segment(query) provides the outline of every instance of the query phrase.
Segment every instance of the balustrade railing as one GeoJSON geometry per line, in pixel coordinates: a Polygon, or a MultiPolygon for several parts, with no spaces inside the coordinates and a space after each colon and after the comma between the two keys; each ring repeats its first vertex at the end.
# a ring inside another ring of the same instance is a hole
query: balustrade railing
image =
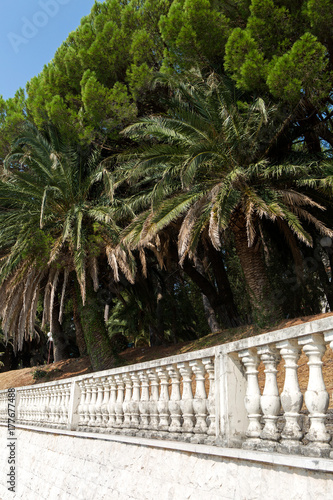
{"type": "Polygon", "coordinates": [[[184,359],[184,355],[157,361],[103,372],[77,379],[76,383],[79,389],[79,398],[76,411],[78,417],[76,424],[77,430],[149,437],[187,440],[200,443],[210,439],[211,434],[215,436],[215,414],[211,415],[215,405],[211,402],[215,399],[213,377],[215,349],[191,354],[189,360],[184,359]]]}
{"type": "MultiPolygon", "coordinates": [[[[331,430],[327,424],[329,413],[329,394],[324,383],[322,358],[327,348],[333,350],[333,318],[324,319],[195,352],[54,382],[19,388],[16,395],[17,424],[35,426],[151,438],[168,439],[285,453],[296,453],[314,456],[333,457],[331,430]],[[302,352],[306,355],[309,371],[307,388],[302,395],[298,375],[298,361],[302,352]],[[280,359],[284,362],[284,381],[282,390],[278,388],[277,378],[280,359]],[[259,365],[264,369],[265,382],[261,388],[258,377],[259,365]]],[[[7,421],[7,391],[0,391],[0,421],[7,421]]]]}

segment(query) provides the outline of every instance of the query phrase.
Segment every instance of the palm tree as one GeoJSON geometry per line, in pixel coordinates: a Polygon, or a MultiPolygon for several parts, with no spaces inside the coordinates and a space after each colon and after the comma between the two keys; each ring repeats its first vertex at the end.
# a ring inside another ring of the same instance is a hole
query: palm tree
{"type": "Polygon", "coordinates": [[[36,312],[40,293],[44,294],[42,326],[49,324],[52,331],[56,330],[56,321],[61,323],[67,289],[76,279],[80,297],[76,302],[80,310],[85,343],[94,369],[100,369],[110,366],[113,361],[112,351],[103,319],[96,304],[96,292],[98,288],[98,259],[107,252],[112,257],[119,229],[113,219],[112,198],[112,179],[97,151],[89,151],[63,143],[54,127],[50,126],[42,133],[28,122],[23,132],[16,140],[12,153],[6,158],[6,170],[0,183],[0,253],[0,287],[2,328],[6,336],[12,336],[15,348],[22,349],[23,339],[34,334],[36,312]],[[54,315],[57,308],[60,314],[54,315]],[[17,167],[11,169],[13,162],[17,167]],[[18,162],[22,168],[17,168],[18,162]]]}
{"type": "Polygon", "coordinates": [[[197,72],[181,83],[166,77],[158,79],[170,85],[173,95],[170,100],[168,116],[153,116],[145,118],[125,129],[123,133],[134,140],[146,143],[130,156],[130,177],[156,179],[151,195],[152,202],[145,214],[140,214],[125,231],[125,241],[135,246],[152,240],[158,233],[172,222],[182,218],[178,239],[179,262],[183,265],[187,258],[194,259],[200,241],[209,239],[216,250],[221,249],[224,232],[231,232],[250,295],[254,312],[269,318],[280,315],[279,307],[274,304],[262,254],[262,238],[264,221],[270,221],[279,226],[296,255],[295,237],[309,246],[313,240],[303,224],[313,224],[320,233],[332,236],[332,232],[312,214],[312,210],[320,211],[325,208],[300,188],[300,184],[314,186],[311,177],[314,173],[322,179],[326,174],[314,163],[305,162],[297,157],[276,163],[269,156],[273,146],[283,134],[283,125],[276,126],[276,109],[265,105],[262,99],[258,98],[249,103],[241,100],[234,87],[214,74],[206,80],[197,72]]]}

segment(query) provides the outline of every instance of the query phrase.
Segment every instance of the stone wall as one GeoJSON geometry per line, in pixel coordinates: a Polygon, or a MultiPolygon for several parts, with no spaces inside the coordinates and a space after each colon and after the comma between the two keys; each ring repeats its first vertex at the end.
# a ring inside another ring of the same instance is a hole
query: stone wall
{"type": "Polygon", "coordinates": [[[26,500],[55,499],[110,500],[126,499],[139,500],[186,500],[220,500],[224,499],[245,500],[282,500],[286,497],[291,500],[328,500],[332,498],[333,484],[333,473],[315,469],[325,467],[329,460],[292,456],[275,455],[237,449],[231,450],[187,443],[161,442],[136,438],[119,438],[88,434],[84,437],[79,433],[28,429],[20,428],[16,429],[17,486],[15,495],[7,490],[6,475],[8,470],[7,431],[6,426],[0,425],[0,500],[22,499],[26,500]]]}

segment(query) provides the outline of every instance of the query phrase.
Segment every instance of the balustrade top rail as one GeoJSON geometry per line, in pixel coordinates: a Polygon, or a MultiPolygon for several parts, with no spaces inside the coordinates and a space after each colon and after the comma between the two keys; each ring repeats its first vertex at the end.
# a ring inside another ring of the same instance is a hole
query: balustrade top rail
{"type": "MultiPolygon", "coordinates": [[[[333,349],[333,316],[197,351],[61,380],[18,388],[16,401],[16,416],[18,424],[85,431],[139,436],[151,438],[170,439],[227,446],[239,446],[250,449],[328,457],[333,456],[331,444],[332,428],[329,411],[329,395],[325,386],[321,361],[326,348],[333,349]],[[309,369],[308,387],[303,395],[300,389],[296,365],[302,351],[307,356],[309,369]],[[280,395],[277,384],[278,364],[281,358],[285,361],[284,388],[280,395]],[[261,394],[258,381],[258,368],[260,361],[265,367],[265,385],[261,394]],[[301,410],[304,399],[306,411],[301,410]]],[[[7,391],[0,391],[0,421],[7,421],[7,391]]]]}

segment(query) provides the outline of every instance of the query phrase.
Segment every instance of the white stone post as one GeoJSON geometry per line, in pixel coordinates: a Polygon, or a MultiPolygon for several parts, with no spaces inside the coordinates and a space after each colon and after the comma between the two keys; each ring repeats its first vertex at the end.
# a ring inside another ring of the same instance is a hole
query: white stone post
{"type": "Polygon", "coordinates": [[[245,367],[247,380],[247,384],[246,395],[244,399],[245,406],[248,414],[249,424],[246,433],[247,439],[243,444],[243,449],[254,449],[260,444],[260,436],[262,428],[260,423],[261,413],[260,401],[261,395],[258,380],[258,373],[259,359],[255,348],[251,348],[239,352],[238,354],[245,367]]]}
{"type": "Polygon", "coordinates": [[[207,436],[208,434],[207,442],[211,443],[215,441],[217,437],[216,420],[215,390],[215,374],[214,359],[209,357],[202,359],[202,362],[208,375],[209,385],[209,392],[207,401],[208,421],[208,425],[207,436]]]}
{"type": "MultiPolygon", "coordinates": [[[[124,382],[122,378],[122,375],[116,375],[115,378],[118,390],[116,403],[115,406],[116,420],[115,425],[118,429],[122,428],[124,415],[123,405],[124,399],[124,382]]],[[[112,391],[112,386],[111,389],[112,391]]],[[[110,414],[111,416],[111,411],[110,414]]]]}
{"type": "MultiPolygon", "coordinates": [[[[123,380],[125,381],[125,398],[123,404],[124,419],[122,427],[125,429],[129,429],[131,426],[131,409],[130,404],[131,406],[132,392],[132,383],[130,375],[126,372],[123,376],[123,380]]],[[[129,433],[131,432],[126,432],[129,433]]]]}
{"type": "MultiPolygon", "coordinates": [[[[27,390],[26,405],[25,417],[25,421],[28,422],[32,420],[32,409],[31,411],[32,403],[32,394],[31,389],[29,390],[27,390]]],[[[52,392],[51,395],[51,399],[53,395],[53,393],[52,392]]],[[[51,417],[51,409],[50,411],[50,419],[51,417]]]]}
{"type": "Polygon", "coordinates": [[[150,430],[149,423],[149,382],[148,375],[147,371],[144,370],[139,372],[139,377],[141,381],[141,394],[139,406],[140,415],[141,415],[140,429],[145,430],[150,430]]]}
{"type": "Polygon", "coordinates": [[[321,360],[325,352],[326,348],[325,343],[321,334],[312,334],[299,339],[299,344],[303,346],[303,350],[308,357],[309,375],[308,386],[304,397],[306,406],[309,411],[310,425],[309,431],[306,435],[306,439],[311,442],[303,449],[303,453],[318,456],[328,456],[330,449],[329,442],[331,438],[326,428],[325,423],[326,414],[329,403],[329,396],[324,383],[321,360]]]}
{"type": "Polygon", "coordinates": [[[101,427],[106,428],[108,424],[109,418],[109,413],[108,408],[110,396],[110,384],[109,377],[102,377],[101,380],[103,388],[103,400],[101,406],[102,422],[101,427]]]}
{"type": "Polygon", "coordinates": [[[183,439],[190,439],[193,437],[194,419],[193,401],[192,382],[192,371],[190,367],[188,361],[183,363],[178,363],[177,367],[179,370],[182,377],[182,381],[183,387],[182,394],[180,402],[180,408],[182,413],[183,419],[182,427],[183,439]]]}
{"type": "MultiPolygon", "coordinates": [[[[112,428],[116,427],[116,415],[117,393],[117,384],[116,377],[112,376],[108,377],[108,378],[110,386],[110,396],[108,404],[108,410],[109,418],[107,426],[108,428],[108,432],[112,432],[112,428]]],[[[122,409],[122,402],[118,402],[120,408],[122,409]]]]}
{"type": "Polygon", "coordinates": [[[169,431],[169,414],[170,416],[169,407],[169,400],[168,383],[169,377],[167,372],[164,367],[159,367],[155,370],[159,378],[161,387],[159,398],[157,405],[159,416],[159,425],[158,427],[160,432],[160,436],[164,437],[166,431],[169,431]]]}
{"type": "Polygon", "coordinates": [[[159,394],[159,380],[157,374],[154,369],[148,369],[147,372],[151,385],[151,391],[148,406],[148,410],[150,417],[149,430],[154,432],[158,430],[159,420],[158,406],[159,394]]]}
{"type": "Polygon", "coordinates": [[[95,380],[94,379],[90,379],[91,393],[91,398],[88,410],[89,410],[89,416],[90,416],[88,424],[89,427],[93,427],[95,426],[96,418],[96,412],[97,392],[97,384],[95,380]]]}
{"type": "MultiPolygon", "coordinates": [[[[50,388],[51,397],[50,406],[50,423],[52,427],[55,421],[56,403],[57,396],[56,394],[55,387],[53,386],[51,387],[50,388]]],[[[31,392],[30,390],[31,396],[32,399],[33,397],[31,392]]]]}
{"type": "Polygon", "coordinates": [[[89,423],[90,417],[89,409],[92,395],[92,388],[90,384],[90,379],[85,379],[84,382],[86,389],[86,396],[84,406],[84,413],[85,417],[83,423],[84,427],[88,427],[89,423]]]}
{"type": "Polygon", "coordinates": [[[193,402],[193,408],[196,421],[193,432],[201,436],[197,436],[197,442],[201,442],[201,439],[207,437],[207,432],[208,428],[206,420],[207,418],[207,396],[205,388],[205,367],[201,360],[195,360],[189,362],[195,376],[196,382],[196,387],[195,396],[193,402]]]}
{"type": "Polygon", "coordinates": [[[80,399],[79,404],[77,409],[78,415],[78,426],[80,427],[84,425],[85,415],[85,404],[86,396],[87,392],[85,382],[82,380],[78,382],[78,386],[80,391],[80,399]]]}
{"type": "MultiPolygon", "coordinates": [[[[53,387],[56,394],[54,415],[54,421],[55,427],[58,427],[60,419],[60,414],[61,402],[62,396],[61,385],[54,385],[53,387]]],[[[36,396],[35,399],[36,401],[36,396]]]]}
{"type": "Polygon", "coordinates": [[[58,395],[57,417],[57,427],[60,428],[62,423],[62,414],[65,396],[64,386],[63,384],[59,384],[57,387],[58,395]]]}
{"type": "Polygon", "coordinates": [[[133,387],[132,392],[132,396],[131,401],[129,406],[131,414],[131,423],[130,425],[133,430],[138,430],[140,422],[140,414],[139,410],[140,396],[140,380],[137,372],[129,374],[132,380],[133,387]]]}
{"type": "Polygon", "coordinates": [[[63,395],[63,391],[62,384],[56,385],[55,386],[54,385],[57,396],[55,408],[55,423],[57,428],[61,427],[60,426],[59,424],[61,423],[61,410],[63,395]]]}
{"type": "Polygon", "coordinates": [[[38,388],[34,390],[37,392],[35,392],[37,400],[36,409],[36,422],[40,423],[42,419],[42,415],[41,400],[41,388],[38,388]]]}
{"type": "Polygon", "coordinates": [[[100,431],[103,422],[102,417],[102,412],[103,392],[103,385],[101,377],[96,378],[97,396],[95,408],[96,418],[94,424],[95,428],[96,426],[96,431],[100,431]]]}
{"type": "Polygon", "coordinates": [[[67,425],[69,430],[78,430],[79,425],[82,425],[84,418],[84,405],[86,393],[84,383],[83,381],[79,382],[76,382],[74,380],[68,388],[69,394],[68,412],[67,425]]]}
{"type": "Polygon", "coordinates": [[[298,367],[297,363],[300,356],[300,349],[297,340],[285,340],[276,344],[276,348],[280,349],[280,354],[285,362],[285,378],[283,390],[281,394],[281,403],[284,411],[285,425],[281,434],[282,439],[278,447],[278,451],[285,453],[300,453],[302,446],[300,442],[303,435],[299,424],[300,412],[303,402],[303,397],[299,385],[297,373],[298,367]]]}
{"type": "Polygon", "coordinates": [[[178,433],[180,433],[182,429],[181,426],[181,415],[180,402],[181,398],[180,389],[180,376],[179,371],[176,365],[168,365],[166,368],[168,372],[171,379],[171,396],[169,402],[169,408],[171,421],[169,429],[169,433],[174,433],[174,438],[177,439],[178,437],[178,433]]]}
{"type": "Polygon", "coordinates": [[[69,408],[70,400],[70,393],[71,385],[69,384],[64,384],[64,401],[62,413],[63,417],[62,420],[62,424],[66,425],[67,427],[68,421],[69,408]]]}
{"type": "Polygon", "coordinates": [[[264,427],[260,435],[262,441],[260,444],[260,449],[264,449],[267,451],[275,451],[280,435],[277,428],[277,421],[281,406],[277,382],[277,365],[280,359],[277,349],[272,345],[267,345],[257,349],[265,368],[265,384],[262,396],[261,395],[260,403],[263,414],[264,427]]]}
{"type": "MultiPolygon", "coordinates": [[[[21,390],[16,392],[20,392],[20,399],[19,403],[17,407],[17,421],[18,423],[22,423],[23,419],[22,410],[22,405],[24,405],[25,396],[25,392],[24,390],[21,390]]],[[[4,399],[3,401],[5,401],[4,399]]]]}

